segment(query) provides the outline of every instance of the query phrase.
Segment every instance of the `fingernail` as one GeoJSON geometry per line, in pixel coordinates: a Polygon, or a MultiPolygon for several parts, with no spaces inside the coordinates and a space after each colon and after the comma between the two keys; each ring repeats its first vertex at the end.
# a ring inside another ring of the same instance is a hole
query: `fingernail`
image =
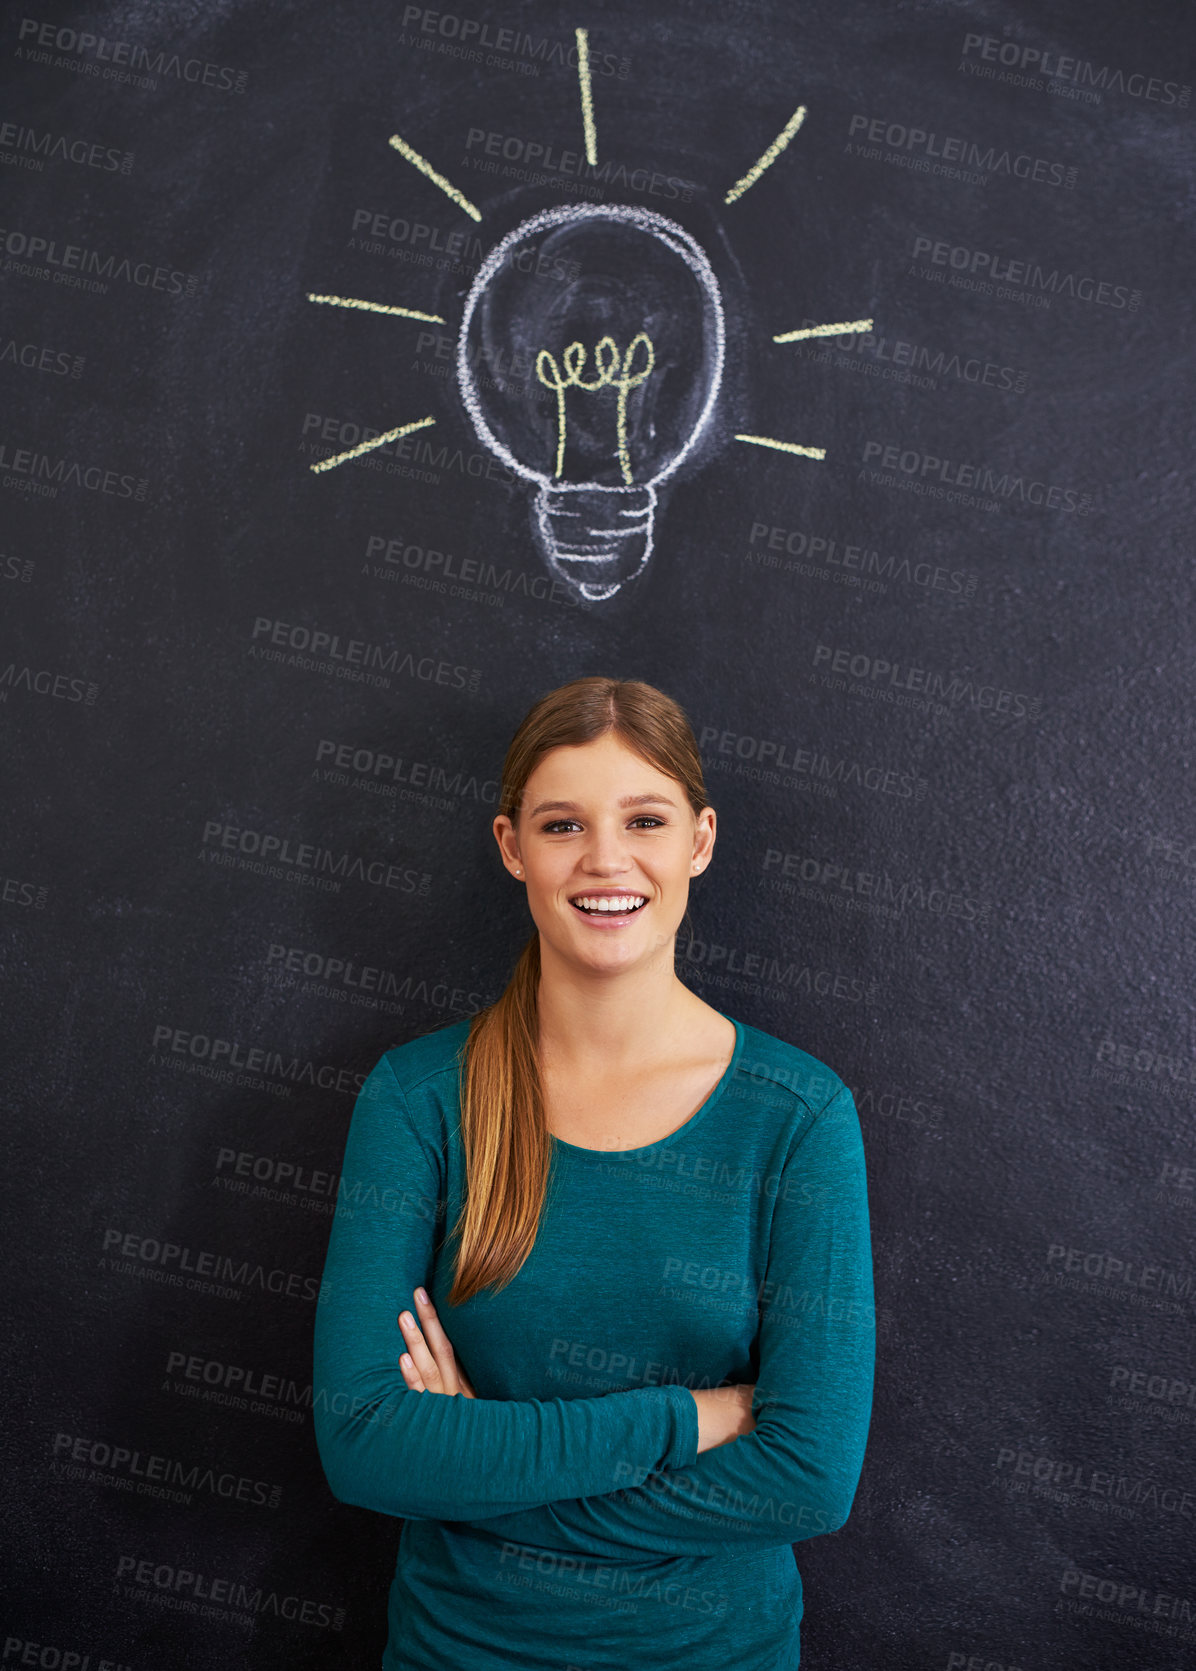
{"type": "Polygon", "coordinates": [[[412,1367],[412,1360],[409,1354],[403,1353],[401,1356],[400,1361],[403,1366],[407,1368],[412,1367]]]}
{"type": "Polygon", "coordinates": [[[410,1312],[404,1311],[400,1316],[400,1323],[405,1326],[414,1326],[414,1318],[410,1312]]]}
{"type": "Polygon", "coordinates": [[[423,1304],[429,1303],[427,1294],[422,1287],[415,1288],[415,1295],[418,1301],[423,1304]]]}

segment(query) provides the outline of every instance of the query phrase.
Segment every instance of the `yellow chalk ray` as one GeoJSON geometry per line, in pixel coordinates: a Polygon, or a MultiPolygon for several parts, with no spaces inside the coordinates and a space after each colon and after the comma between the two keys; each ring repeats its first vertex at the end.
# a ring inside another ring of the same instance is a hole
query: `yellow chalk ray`
{"type": "Polygon", "coordinates": [[[429,416],[423,419],[401,426],[362,443],[346,451],[318,462],[310,466],[313,471],[318,472],[327,470],[386,443],[436,423],[435,417],[429,416]]]}
{"type": "Polygon", "coordinates": [[[442,190],[454,202],[476,221],[481,221],[481,212],[443,176],[437,172],[427,160],[397,134],[391,134],[388,143],[393,147],[407,160],[442,190]]]}
{"type": "Polygon", "coordinates": [[[873,328],[873,320],[869,318],[847,322],[821,325],[774,335],[772,340],[777,343],[785,343],[813,338],[823,338],[869,331],[873,328]]]}
{"type": "Polygon", "coordinates": [[[812,448],[771,438],[746,434],[736,434],[734,438],[739,441],[819,460],[825,459],[826,453],[824,448],[812,448]]]}
{"type": "Polygon", "coordinates": [[[318,303],[323,303],[399,316],[425,322],[445,324],[443,316],[398,306],[378,303],[356,298],[349,298],[326,294],[306,293],[306,299],[318,303]]]}
{"type": "Polygon", "coordinates": [[[587,164],[593,167],[597,166],[596,130],[594,117],[587,29],[578,27],[576,33],[578,56],[578,69],[587,164]]]}
{"type": "Polygon", "coordinates": [[[747,173],[726,193],[724,201],[728,205],[734,202],[746,192],[783,151],[801,126],[806,114],[806,106],[800,105],[772,144],[747,173]]]}

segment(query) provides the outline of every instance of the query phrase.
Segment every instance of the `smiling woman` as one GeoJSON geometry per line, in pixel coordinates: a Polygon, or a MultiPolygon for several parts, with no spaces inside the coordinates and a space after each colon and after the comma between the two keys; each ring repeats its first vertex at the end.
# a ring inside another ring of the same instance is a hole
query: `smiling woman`
{"type": "Polygon", "coordinates": [[[845,1521],[861,1469],[870,1411],[875,1336],[863,1145],[851,1096],[836,1075],[801,1049],[714,1010],[677,978],[673,954],[692,879],[711,863],[717,829],[692,731],[680,706],[646,683],[587,677],[542,696],[522,722],[507,753],[494,832],[504,868],[525,889],[534,930],[501,999],[477,1016],[385,1052],[354,1107],[316,1326],[315,1429],[325,1470],[335,1495],[405,1520],[390,1601],[385,1667],[616,1671],[644,1661],[701,1670],[790,1671],[798,1665],[801,1586],[790,1545],[845,1521]]]}

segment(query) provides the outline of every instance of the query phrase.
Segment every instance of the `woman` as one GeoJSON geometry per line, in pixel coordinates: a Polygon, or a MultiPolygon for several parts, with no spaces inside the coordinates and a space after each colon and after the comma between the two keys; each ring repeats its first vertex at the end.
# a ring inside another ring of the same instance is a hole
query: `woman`
{"type": "Polygon", "coordinates": [[[859,1126],[851,1095],[835,1074],[800,1049],[718,1012],[677,979],[673,949],[692,878],[708,868],[717,832],[692,731],[680,707],[649,684],[592,677],[561,686],[535,703],[510,744],[494,831],[505,868],[525,889],[535,930],[501,999],[479,1015],[385,1052],[365,1082],[353,1114],[316,1324],[315,1427],[322,1463],[336,1496],[404,1520],[390,1602],[385,1671],[680,1671],[789,1671],[798,1665],[802,1593],[791,1544],[843,1524],[860,1474],[871,1404],[874,1320],[865,1177],[859,1126]]]}

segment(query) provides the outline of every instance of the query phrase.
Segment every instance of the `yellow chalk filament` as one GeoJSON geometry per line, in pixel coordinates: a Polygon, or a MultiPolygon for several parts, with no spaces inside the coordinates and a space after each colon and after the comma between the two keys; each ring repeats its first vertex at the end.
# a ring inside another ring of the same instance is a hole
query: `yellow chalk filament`
{"type": "Polygon", "coordinates": [[[823,325],[791,331],[773,336],[772,341],[779,343],[785,343],[812,338],[821,338],[870,331],[873,325],[873,319],[863,319],[849,322],[823,325]]]}
{"type": "Polygon", "coordinates": [[[359,299],[312,293],[307,293],[307,299],[319,303],[324,303],[404,317],[422,321],[442,324],[446,322],[442,316],[398,306],[387,305],[359,299]]]}
{"type": "Polygon", "coordinates": [[[596,132],[593,105],[587,29],[578,27],[576,33],[578,56],[578,68],[587,164],[593,167],[597,166],[596,132]]]}
{"type": "Polygon", "coordinates": [[[736,434],[734,438],[739,441],[782,451],[818,460],[826,459],[825,449],[807,447],[770,438],[745,434],[736,434]]]}
{"type": "Polygon", "coordinates": [[[773,143],[753,166],[726,194],[724,202],[729,205],[734,202],[746,192],[776,159],[789,143],[800,127],[806,114],[806,107],[802,104],[795,112],[773,143]]]}
{"type": "Polygon", "coordinates": [[[401,426],[362,443],[342,453],[335,455],[309,466],[313,471],[318,472],[327,470],[377,447],[435,423],[435,417],[430,417],[401,426]]]}
{"type": "Polygon", "coordinates": [[[609,335],[600,339],[595,349],[596,376],[587,382],[582,376],[588,352],[580,341],[573,342],[563,351],[564,377],[554,356],[546,349],[539,350],[536,360],[537,379],[557,394],[558,437],[555,476],[559,478],[563,472],[566,438],[565,388],[576,387],[590,393],[610,384],[618,390],[617,417],[617,453],[625,485],[633,485],[627,440],[626,408],[629,391],[651,376],[655,362],[654,346],[645,332],[639,332],[631,340],[620,362],[617,344],[609,335]],[[647,351],[647,362],[639,372],[633,369],[637,351],[641,343],[647,351]]]}
{"type": "Polygon", "coordinates": [[[395,148],[410,162],[443,191],[454,202],[476,221],[481,221],[480,211],[439,173],[416,151],[397,134],[392,134],[389,139],[389,144],[395,148]]]}

